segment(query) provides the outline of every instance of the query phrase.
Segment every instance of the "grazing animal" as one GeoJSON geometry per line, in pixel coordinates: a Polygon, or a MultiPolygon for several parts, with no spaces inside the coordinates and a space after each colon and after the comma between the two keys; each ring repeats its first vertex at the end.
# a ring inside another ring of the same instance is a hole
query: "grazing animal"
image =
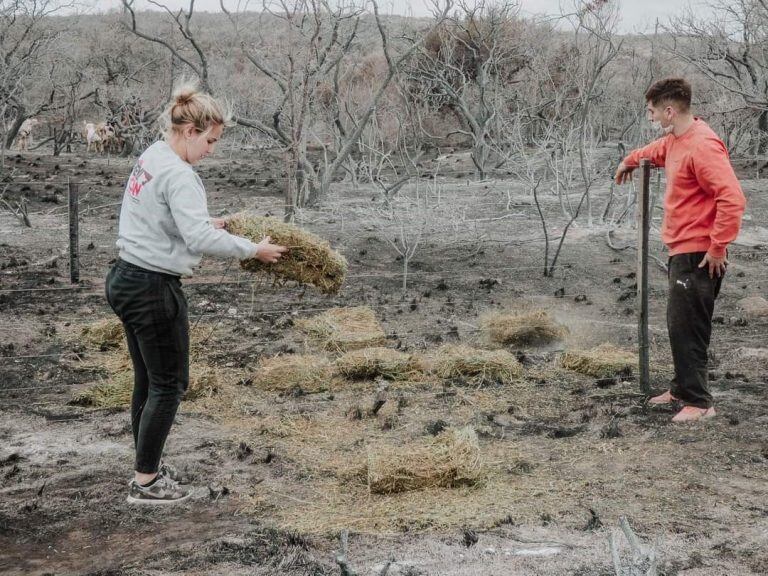
{"type": "Polygon", "coordinates": [[[102,138],[97,129],[97,125],[91,122],[84,121],[84,132],[86,143],[86,152],[90,152],[92,148],[99,152],[103,152],[103,143],[102,138]]]}
{"type": "Polygon", "coordinates": [[[36,118],[27,118],[22,124],[17,135],[17,143],[19,151],[27,150],[32,141],[32,130],[40,121],[36,118]]]}
{"type": "Polygon", "coordinates": [[[101,139],[102,148],[102,152],[106,151],[112,153],[118,153],[122,148],[122,142],[114,126],[109,123],[101,123],[96,126],[97,132],[101,139]]]}

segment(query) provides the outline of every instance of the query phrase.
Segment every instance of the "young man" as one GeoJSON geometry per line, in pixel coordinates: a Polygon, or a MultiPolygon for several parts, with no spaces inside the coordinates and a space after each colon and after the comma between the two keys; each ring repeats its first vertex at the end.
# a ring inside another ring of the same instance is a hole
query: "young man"
{"type": "Polygon", "coordinates": [[[667,181],[664,202],[664,219],[662,227],[662,239],[669,249],[669,293],[667,309],[667,321],[675,371],[670,390],[649,400],[650,404],[665,404],[680,400],[683,409],[673,418],[673,422],[687,422],[715,416],[712,398],[707,385],[708,372],[707,365],[713,309],[727,266],[727,245],[738,236],[745,205],[744,195],[730,163],[726,147],[708,125],[690,113],[691,86],[685,79],[671,78],[655,82],[645,94],[649,119],[663,130],[665,135],[645,147],[633,151],[622,161],[615,175],[617,184],[625,183],[642,158],[648,159],[657,167],[664,167],[667,181]]]}

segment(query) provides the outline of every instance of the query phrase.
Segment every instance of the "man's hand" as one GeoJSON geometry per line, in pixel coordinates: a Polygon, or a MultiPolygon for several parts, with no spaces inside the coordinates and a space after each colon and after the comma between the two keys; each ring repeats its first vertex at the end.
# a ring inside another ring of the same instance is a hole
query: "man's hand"
{"type": "Polygon", "coordinates": [[[274,263],[278,261],[282,255],[288,251],[288,248],[271,243],[271,237],[267,236],[257,244],[257,251],[254,257],[263,263],[274,263]]]}
{"type": "Polygon", "coordinates": [[[721,258],[714,257],[707,252],[699,265],[699,269],[708,265],[708,270],[710,278],[714,278],[715,273],[719,278],[725,274],[728,263],[726,255],[721,258]]]}
{"type": "Polygon", "coordinates": [[[223,218],[211,218],[211,223],[215,229],[226,229],[227,225],[227,219],[223,218]]]}
{"type": "Polygon", "coordinates": [[[622,161],[619,165],[616,172],[615,177],[615,182],[620,185],[626,183],[632,179],[632,173],[637,167],[629,167],[622,161]]]}

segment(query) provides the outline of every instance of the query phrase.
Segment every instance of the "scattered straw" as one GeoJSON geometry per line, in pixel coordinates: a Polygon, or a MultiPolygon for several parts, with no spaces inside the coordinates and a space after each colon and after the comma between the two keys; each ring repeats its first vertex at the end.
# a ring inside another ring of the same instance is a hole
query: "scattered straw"
{"type": "Polygon", "coordinates": [[[431,361],[433,372],[441,378],[467,378],[478,384],[509,383],[520,377],[522,370],[520,364],[515,356],[506,350],[496,350],[492,351],[473,348],[465,345],[445,345],[438,349],[431,361]]]}
{"type": "Polygon", "coordinates": [[[605,378],[617,376],[630,376],[638,364],[638,358],[636,354],[618,348],[610,344],[605,343],[590,351],[567,351],[562,358],[562,367],[596,378],[605,378]]]}
{"type": "Polygon", "coordinates": [[[504,313],[501,314],[490,312],[485,314],[481,319],[481,324],[492,342],[515,346],[525,346],[545,344],[562,339],[566,334],[566,328],[554,322],[545,311],[536,311],[524,314],[504,313]]]}
{"type": "Polygon", "coordinates": [[[290,251],[275,264],[264,264],[254,258],[241,261],[241,267],[245,270],[253,272],[264,272],[273,276],[279,281],[291,281],[316,286],[322,293],[335,294],[340,290],[347,272],[347,263],[345,258],[331,248],[327,241],[294,225],[283,222],[275,218],[241,215],[229,220],[227,228],[230,233],[258,242],[266,236],[270,236],[273,243],[288,247],[290,251]]]}
{"type": "Polygon", "coordinates": [[[258,387],[270,390],[284,391],[298,387],[305,392],[314,392],[327,389],[331,381],[333,374],[331,362],[325,357],[318,355],[280,355],[260,361],[254,376],[254,384],[258,387]]]}
{"type": "MultiPolygon", "coordinates": [[[[82,406],[100,408],[118,408],[130,405],[134,383],[134,375],[132,370],[128,369],[110,374],[106,381],[88,387],[75,395],[71,401],[71,404],[82,406]]],[[[190,368],[190,378],[189,385],[183,400],[192,401],[213,396],[217,393],[220,387],[220,383],[218,375],[214,368],[206,365],[199,366],[194,364],[190,368]]]]}
{"type": "Polygon", "coordinates": [[[82,328],[80,333],[83,341],[90,347],[98,349],[103,351],[120,347],[124,344],[124,332],[122,322],[116,317],[109,317],[87,325],[82,328]]]}
{"type": "Polygon", "coordinates": [[[371,493],[380,494],[390,494],[435,487],[446,487],[450,488],[477,484],[484,478],[485,470],[476,434],[471,428],[445,431],[435,439],[425,445],[399,447],[395,448],[383,446],[368,449],[368,486],[371,493]]]}
{"type": "Polygon", "coordinates": [[[334,362],[338,372],[345,377],[352,379],[370,379],[378,377],[382,377],[393,380],[408,378],[416,372],[411,362],[411,355],[387,348],[381,347],[373,347],[347,352],[334,362]]]}
{"type": "Polygon", "coordinates": [[[130,405],[133,388],[134,377],[132,370],[125,370],[110,375],[106,381],[89,387],[76,394],[72,399],[70,403],[76,405],[88,407],[103,408],[121,408],[130,405]]]}
{"type": "Polygon", "coordinates": [[[296,320],[296,326],[324,348],[333,351],[345,351],[380,346],[386,343],[386,336],[372,309],[368,307],[333,308],[314,317],[296,320]]]}
{"type": "Polygon", "coordinates": [[[218,371],[212,367],[204,364],[200,365],[193,363],[190,367],[190,380],[188,388],[183,400],[193,401],[204,398],[208,398],[218,393],[221,387],[218,371]]]}

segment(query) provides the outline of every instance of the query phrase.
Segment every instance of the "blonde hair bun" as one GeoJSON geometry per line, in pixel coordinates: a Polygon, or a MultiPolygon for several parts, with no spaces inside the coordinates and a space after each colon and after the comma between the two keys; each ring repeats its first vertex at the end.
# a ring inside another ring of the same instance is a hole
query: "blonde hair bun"
{"type": "Polygon", "coordinates": [[[185,126],[192,124],[199,133],[205,132],[215,125],[221,125],[226,126],[230,124],[232,115],[230,109],[208,93],[201,91],[195,83],[184,82],[174,91],[171,101],[161,116],[160,121],[163,131],[167,137],[174,131],[181,131],[185,126]]]}

